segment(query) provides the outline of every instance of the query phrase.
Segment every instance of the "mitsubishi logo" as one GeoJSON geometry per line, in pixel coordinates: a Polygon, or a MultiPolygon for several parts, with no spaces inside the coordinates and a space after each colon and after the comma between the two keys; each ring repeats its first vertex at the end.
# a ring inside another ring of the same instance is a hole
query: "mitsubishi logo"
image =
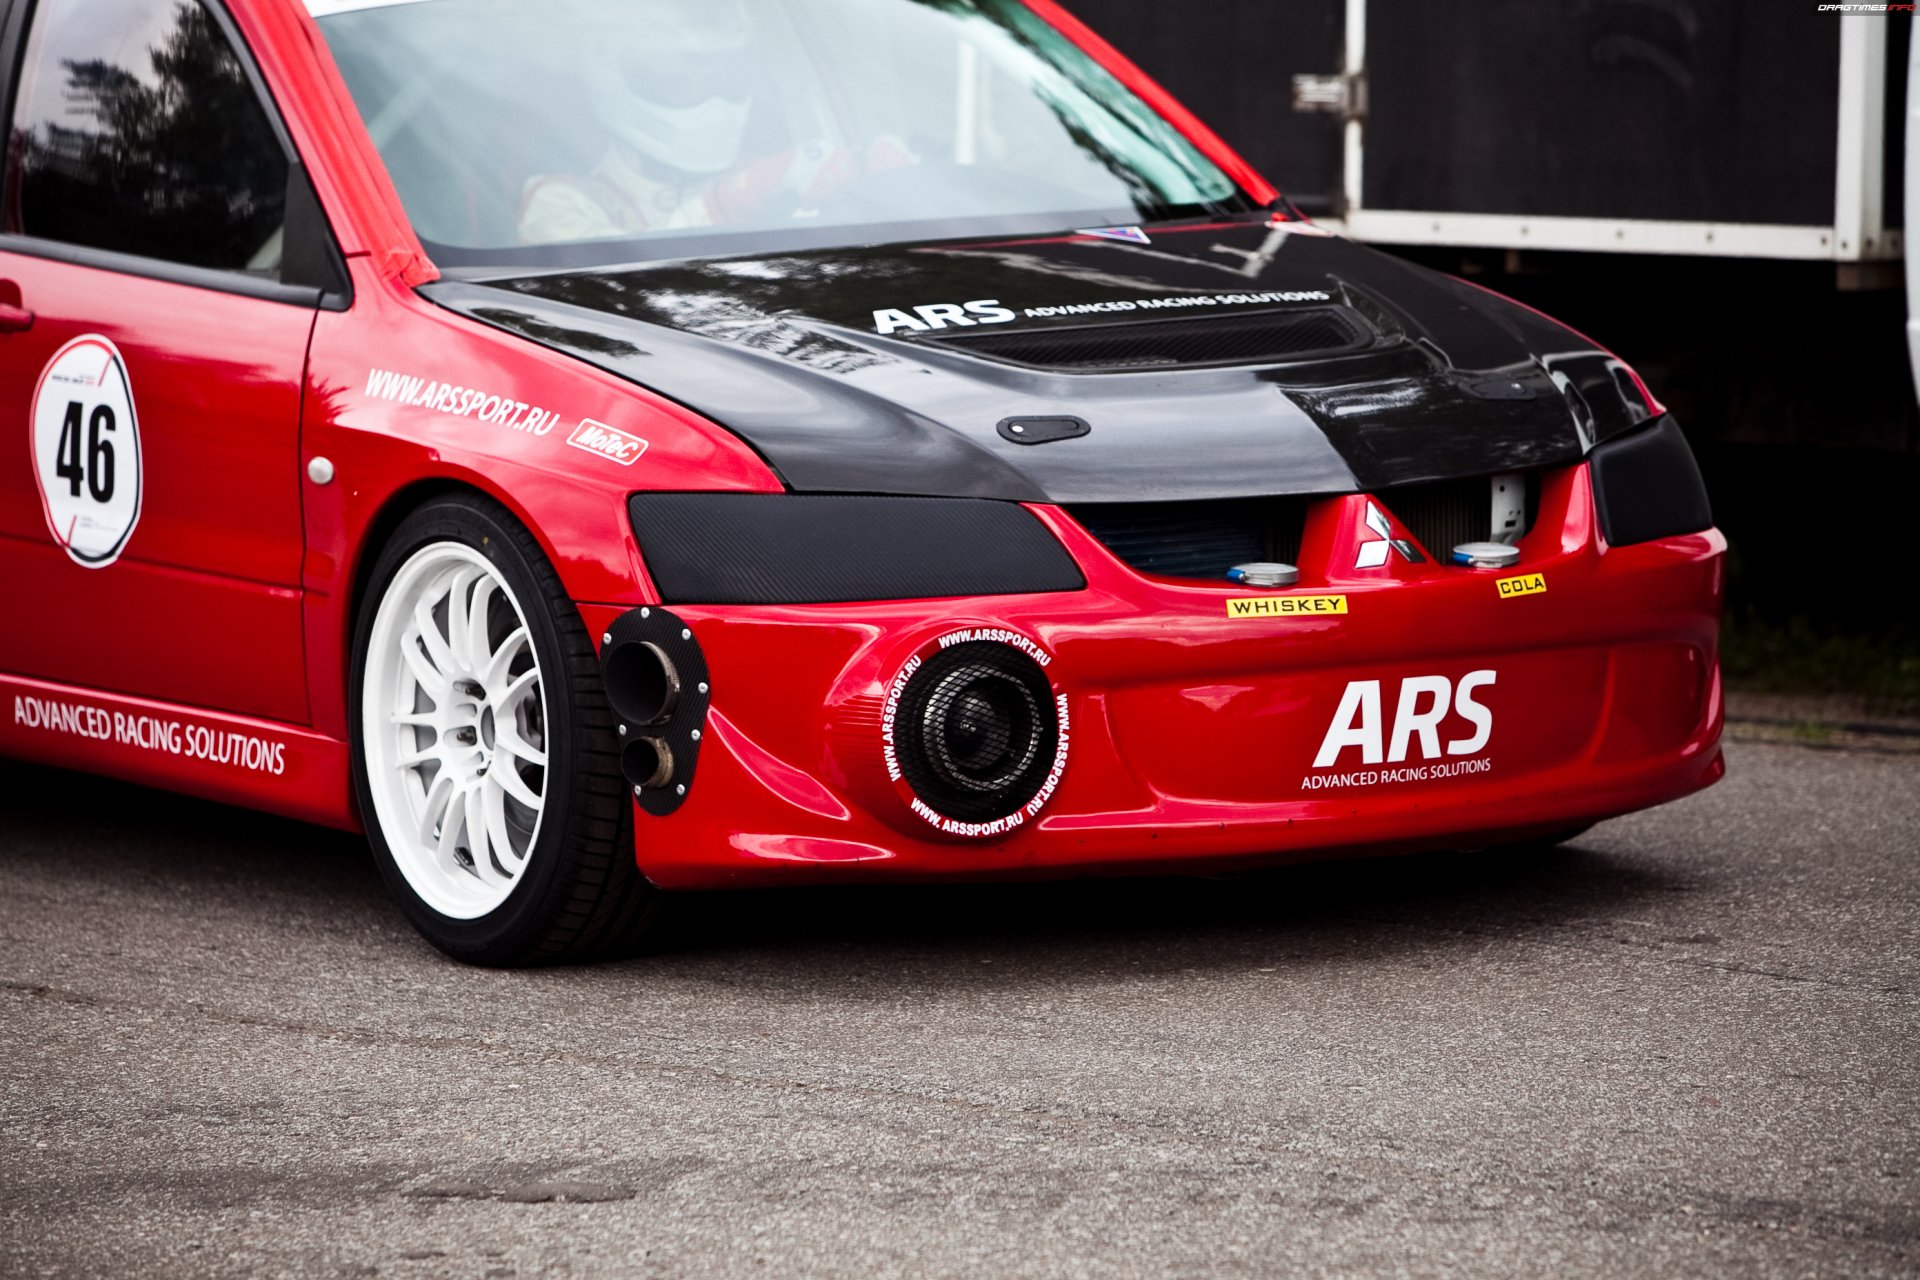
{"type": "Polygon", "coordinates": [[[1392,538],[1392,527],[1387,518],[1372,501],[1367,504],[1366,523],[1368,528],[1379,535],[1378,539],[1360,544],[1355,567],[1362,569],[1381,567],[1388,562],[1390,554],[1397,553],[1410,563],[1424,563],[1424,554],[1408,540],[1392,538]]]}

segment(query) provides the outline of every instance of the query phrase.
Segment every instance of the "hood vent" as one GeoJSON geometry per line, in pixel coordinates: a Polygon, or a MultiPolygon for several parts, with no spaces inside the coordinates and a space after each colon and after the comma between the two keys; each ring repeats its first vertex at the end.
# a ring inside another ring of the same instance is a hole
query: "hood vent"
{"type": "Polygon", "coordinates": [[[1369,328],[1344,306],[1269,310],[1222,317],[1063,327],[1037,330],[976,332],[930,339],[940,345],[980,357],[1028,367],[1079,373],[1116,372],[1173,367],[1277,363],[1344,354],[1362,349],[1373,341],[1369,328]]]}

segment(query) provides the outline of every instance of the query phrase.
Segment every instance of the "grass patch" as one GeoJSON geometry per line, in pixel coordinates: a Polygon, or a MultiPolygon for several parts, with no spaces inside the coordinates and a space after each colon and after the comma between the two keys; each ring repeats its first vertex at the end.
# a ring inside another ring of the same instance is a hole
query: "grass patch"
{"type": "Polygon", "coordinates": [[[1836,731],[1834,726],[1817,720],[1803,720],[1792,726],[1789,732],[1793,740],[1814,745],[1824,745],[1832,742],[1836,731]]]}
{"type": "Polygon", "coordinates": [[[1873,710],[1896,715],[1920,715],[1920,632],[1906,623],[1866,634],[1840,632],[1799,615],[1783,622],[1748,611],[1737,611],[1726,617],[1722,641],[1723,670],[1729,687],[1756,692],[1851,695],[1866,699],[1873,710]]]}

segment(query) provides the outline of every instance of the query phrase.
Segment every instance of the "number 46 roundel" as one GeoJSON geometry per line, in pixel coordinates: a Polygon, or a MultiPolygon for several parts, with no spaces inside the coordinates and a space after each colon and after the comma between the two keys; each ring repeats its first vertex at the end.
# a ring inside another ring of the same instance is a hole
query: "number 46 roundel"
{"type": "Polygon", "coordinates": [[[137,418],[125,365],[116,347],[105,336],[91,335],[76,338],[58,351],[44,371],[35,393],[32,418],[36,477],[50,531],[76,563],[91,568],[102,568],[116,561],[138,523],[141,508],[142,464],[137,418]]]}

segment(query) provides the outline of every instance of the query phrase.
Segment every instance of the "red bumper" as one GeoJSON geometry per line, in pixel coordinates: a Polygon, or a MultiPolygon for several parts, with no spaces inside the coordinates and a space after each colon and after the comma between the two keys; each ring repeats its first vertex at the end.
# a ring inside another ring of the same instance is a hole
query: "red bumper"
{"type": "MultiPolygon", "coordinates": [[[[1537,836],[1676,799],[1723,775],[1717,642],[1725,541],[1716,531],[1623,548],[1600,546],[1584,467],[1549,479],[1520,567],[1493,573],[1432,564],[1347,569],[1364,499],[1328,499],[1311,516],[1295,596],[1343,597],[1343,613],[1234,617],[1229,602],[1260,593],[1140,577],[1058,512],[1039,509],[1083,567],[1090,585],[1080,593],[843,606],[675,609],[695,630],[712,671],[713,712],[687,803],[668,819],[635,812],[638,862],[656,883],[672,888],[857,879],[979,877],[1245,865],[1343,853],[1467,847],[1537,836]],[[1048,671],[1068,708],[1066,767],[1046,808],[1009,833],[986,839],[945,836],[912,812],[884,768],[880,730],[885,692],[912,654],[961,628],[998,628],[1032,639],[1055,657],[1048,671]]],[[[591,605],[585,613],[597,633],[620,611],[591,605]]]]}

